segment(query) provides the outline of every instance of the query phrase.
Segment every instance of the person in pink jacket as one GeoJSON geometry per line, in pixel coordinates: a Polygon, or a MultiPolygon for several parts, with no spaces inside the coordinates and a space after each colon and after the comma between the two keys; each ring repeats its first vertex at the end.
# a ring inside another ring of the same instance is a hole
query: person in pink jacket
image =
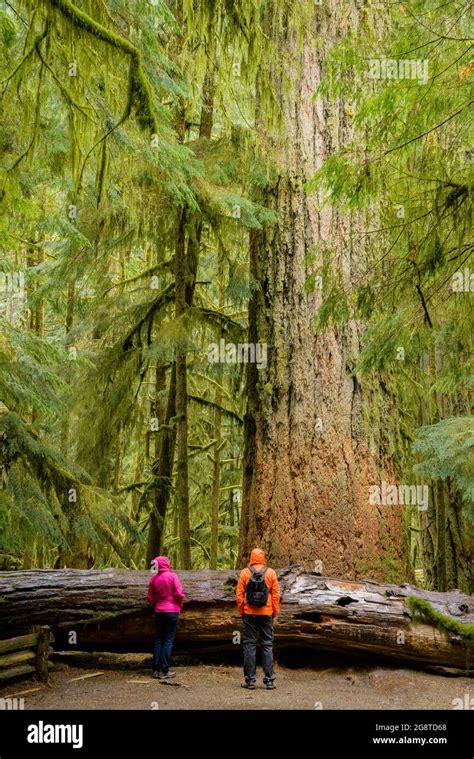
{"type": "Polygon", "coordinates": [[[158,556],[151,562],[157,572],[150,580],[148,589],[147,600],[153,606],[156,628],[156,636],[154,645],[153,668],[153,677],[160,679],[174,677],[176,673],[169,670],[169,664],[178,622],[184,599],[184,592],[178,577],[172,570],[168,556],[158,556]]]}

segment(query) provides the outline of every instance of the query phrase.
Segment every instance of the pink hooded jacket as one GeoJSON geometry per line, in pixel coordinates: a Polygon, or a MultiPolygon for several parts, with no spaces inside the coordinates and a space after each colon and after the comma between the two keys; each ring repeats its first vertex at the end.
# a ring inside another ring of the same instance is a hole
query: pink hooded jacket
{"type": "Polygon", "coordinates": [[[147,597],[148,602],[152,604],[155,612],[180,612],[183,604],[184,596],[183,588],[177,575],[172,571],[168,557],[164,556],[158,556],[153,561],[158,570],[157,574],[153,576],[150,580],[147,597]]]}

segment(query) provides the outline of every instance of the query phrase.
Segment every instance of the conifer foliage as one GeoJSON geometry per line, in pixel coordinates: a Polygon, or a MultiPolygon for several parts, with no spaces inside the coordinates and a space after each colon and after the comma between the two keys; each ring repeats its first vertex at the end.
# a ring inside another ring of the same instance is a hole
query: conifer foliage
{"type": "MultiPolygon", "coordinates": [[[[295,68],[265,31],[273,24],[282,30],[293,24],[296,36],[325,9],[302,2],[240,0],[9,0],[0,11],[1,74],[0,181],[0,568],[124,566],[143,569],[157,553],[166,552],[178,568],[231,567],[238,561],[245,439],[248,429],[247,364],[268,358],[251,354],[255,333],[247,317],[253,302],[272,314],[259,273],[249,267],[254,241],[277,221],[271,180],[279,144],[283,146],[277,88],[282,99],[295,68]]],[[[332,41],[313,100],[320,114],[343,112],[349,138],[334,147],[305,187],[305,193],[357,220],[355,246],[364,250],[364,263],[348,282],[330,246],[316,248],[305,272],[294,274],[303,298],[320,287],[321,300],[311,327],[316,335],[354,320],[361,326],[362,348],[356,366],[347,369],[365,388],[381,383],[392,399],[390,456],[400,480],[425,479],[431,490],[429,510],[406,512],[408,575],[417,570],[427,588],[472,590],[473,505],[472,352],[472,154],[468,116],[473,97],[468,5],[459,0],[379,3],[360,1],[363,27],[332,41]]],[[[264,384],[265,414],[272,414],[272,385],[264,384]]],[[[371,408],[363,408],[361,422],[370,426],[371,408]]]]}

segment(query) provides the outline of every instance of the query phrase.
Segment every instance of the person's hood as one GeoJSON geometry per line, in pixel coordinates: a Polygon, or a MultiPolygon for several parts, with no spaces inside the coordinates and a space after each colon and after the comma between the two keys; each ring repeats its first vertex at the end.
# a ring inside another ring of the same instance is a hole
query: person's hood
{"type": "Polygon", "coordinates": [[[249,565],[260,564],[265,565],[265,554],[263,550],[258,548],[256,548],[251,551],[249,565]]]}
{"type": "Polygon", "coordinates": [[[171,568],[170,562],[168,556],[158,556],[153,559],[152,563],[156,568],[158,572],[170,570],[171,568]]]}

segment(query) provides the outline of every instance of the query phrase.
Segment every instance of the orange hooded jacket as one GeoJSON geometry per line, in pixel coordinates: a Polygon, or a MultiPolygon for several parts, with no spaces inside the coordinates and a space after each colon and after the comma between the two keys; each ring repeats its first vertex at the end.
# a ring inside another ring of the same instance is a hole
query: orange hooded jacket
{"type": "MultiPolygon", "coordinates": [[[[266,615],[276,617],[279,611],[280,601],[280,593],[278,579],[275,571],[271,568],[267,568],[264,576],[265,582],[269,590],[268,600],[265,606],[259,607],[252,607],[246,601],[246,589],[251,573],[248,566],[241,571],[237,586],[236,595],[237,606],[240,615],[248,614],[261,615],[266,615]]],[[[253,566],[257,571],[265,565],[265,555],[262,549],[253,549],[250,556],[249,566],[253,566]]]]}

